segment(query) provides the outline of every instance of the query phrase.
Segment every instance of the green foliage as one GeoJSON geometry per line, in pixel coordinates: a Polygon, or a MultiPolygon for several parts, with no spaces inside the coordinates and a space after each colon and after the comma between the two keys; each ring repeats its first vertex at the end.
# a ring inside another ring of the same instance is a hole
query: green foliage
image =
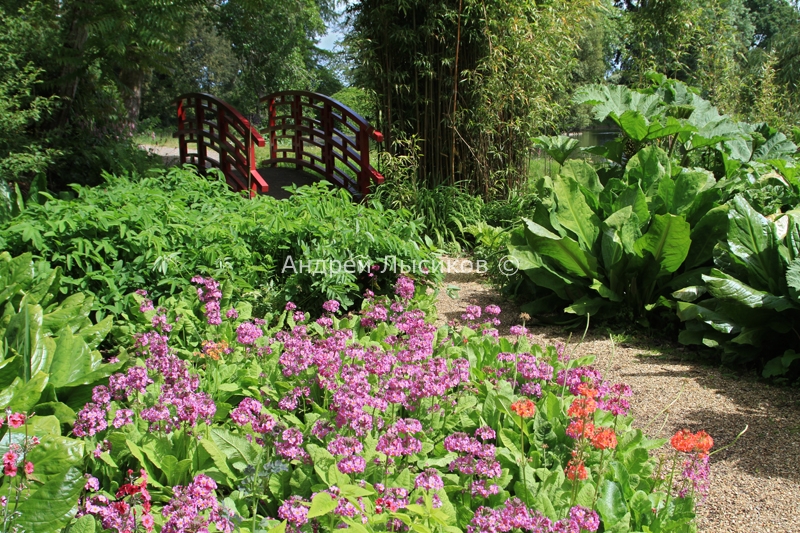
{"type": "Polygon", "coordinates": [[[52,269],[47,262],[34,262],[30,253],[13,258],[6,252],[0,253],[0,282],[5,288],[0,295],[0,303],[4,310],[0,320],[0,337],[3,341],[0,353],[0,408],[10,408],[15,411],[27,412],[44,402],[47,407],[36,409],[42,414],[49,412],[56,414],[62,423],[71,423],[74,419],[74,411],[80,408],[84,399],[79,393],[82,388],[94,386],[119,369],[122,363],[106,364],[98,349],[112,328],[110,317],[96,323],[89,318],[94,300],[80,293],[64,296],[62,290],[66,289],[60,268],[52,269]],[[77,392],[77,403],[73,400],[77,392]]]}
{"type": "Polygon", "coordinates": [[[56,98],[39,95],[43,70],[27,60],[24,55],[25,46],[31,46],[36,41],[35,33],[39,30],[27,20],[39,14],[35,5],[28,8],[16,18],[0,8],[0,185],[7,188],[7,183],[19,181],[29,182],[35,177],[44,173],[60,153],[55,149],[45,146],[41,137],[32,134],[51,113],[56,103],[56,98]]]}
{"type": "Polygon", "coordinates": [[[630,312],[640,316],[663,296],[684,261],[694,265],[701,265],[710,258],[710,250],[692,246],[691,225],[702,225],[704,217],[716,204],[719,195],[712,174],[699,169],[671,169],[668,155],[656,146],[640,150],[628,163],[623,179],[613,178],[603,185],[592,167],[584,161],[569,160],[555,178],[544,177],[541,183],[542,203],[536,207],[530,219],[523,219],[525,227],[514,232],[509,248],[511,255],[532,284],[538,287],[537,299],[526,308],[536,313],[562,308],[578,315],[596,315],[605,311],[614,314],[630,312]]]}
{"type": "Polygon", "coordinates": [[[439,246],[467,244],[465,237],[465,227],[480,220],[483,201],[465,190],[466,184],[447,185],[441,184],[430,189],[418,178],[417,171],[419,167],[421,154],[418,140],[414,138],[407,141],[395,140],[395,145],[404,149],[395,149],[395,153],[406,153],[402,155],[394,155],[389,152],[379,153],[379,167],[387,181],[376,189],[374,196],[377,201],[390,208],[407,211],[423,225],[425,235],[439,246]]]}
{"type": "Polygon", "coordinates": [[[800,317],[800,212],[792,210],[771,220],[758,213],[743,197],[737,196],[730,202],[727,217],[727,237],[714,247],[714,268],[702,276],[702,283],[680,289],[674,295],[678,300],[678,315],[686,324],[686,330],[680,333],[680,341],[686,344],[697,344],[721,349],[723,363],[742,365],[755,361],[763,365],[764,377],[780,376],[788,373],[795,379],[799,370],[791,366],[800,347],[794,327],[800,317]]]}
{"type": "Polygon", "coordinates": [[[189,169],[175,168],[143,175],[106,176],[105,188],[76,187],[77,200],[51,200],[43,205],[29,205],[21,215],[0,228],[0,247],[17,254],[28,249],[63,269],[65,283],[96,297],[93,306],[101,317],[109,313],[119,316],[125,309],[125,295],[143,287],[157,297],[181,292],[194,274],[211,275],[230,282],[261,309],[290,300],[302,305],[314,305],[333,298],[351,307],[368,286],[379,292],[397,275],[393,271],[370,278],[365,270],[395,258],[398,265],[432,259],[431,248],[422,243],[421,228],[407,213],[384,210],[379,204],[355,205],[346,191],[329,191],[324,185],[299,189],[287,202],[261,196],[249,201],[230,191],[224,182],[203,177],[189,169]],[[350,259],[358,265],[337,267],[350,259]]]}
{"type": "Polygon", "coordinates": [[[394,135],[419,136],[421,154],[418,178],[429,187],[466,181],[470,191],[487,199],[503,195],[521,183],[526,175],[531,138],[562,117],[575,54],[586,23],[595,12],[595,1],[555,1],[544,5],[533,1],[443,2],[361,2],[351,5],[353,30],[346,41],[356,61],[355,84],[376,93],[379,105],[379,126],[390,144],[394,135]]]}

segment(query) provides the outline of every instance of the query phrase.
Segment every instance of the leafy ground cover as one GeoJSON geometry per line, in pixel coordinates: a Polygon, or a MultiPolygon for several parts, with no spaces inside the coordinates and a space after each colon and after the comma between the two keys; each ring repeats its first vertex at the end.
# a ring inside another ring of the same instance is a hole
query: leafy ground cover
{"type": "Polygon", "coordinates": [[[294,305],[259,320],[248,305],[229,306],[216,280],[195,276],[196,296],[190,308],[172,309],[167,301],[153,302],[143,290],[137,296],[139,316],[151,326],[134,336],[128,365],[89,390],[71,425],[51,415],[11,412],[4,427],[4,484],[10,499],[3,512],[5,525],[54,532],[67,525],[84,529],[187,531],[211,530],[300,531],[347,529],[359,531],[575,531],[693,531],[694,502],[704,491],[712,439],[705,433],[678,432],[671,441],[673,453],[659,460],[647,453],[662,444],[630,426],[628,386],[606,382],[589,357],[573,358],[564,346],[537,347],[523,326],[512,327],[513,339],[497,337],[499,307],[468,307],[461,326],[433,327],[415,301],[425,289],[401,276],[391,297],[367,293],[361,313],[345,315],[336,300],[323,303],[323,316],[315,320],[294,305]]]}
{"type": "MultiPolygon", "coordinates": [[[[106,176],[105,187],[75,187],[78,198],[67,200],[43,197],[44,203],[29,202],[22,212],[0,227],[0,247],[13,255],[31,251],[63,272],[63,283],[95,297],[94,310],[118,316],[126,309],[126,295],[143,287],[156,297],[180,293],[196,272],[227,282],[262,312],[291,300],[310,309],[319,309],[322,302],[335,298],[346,307],[355,306],[364,290],[387,291],[396,278],[398,268],[384,268],[388,257],[398,264],[432,263],[434,249],[423,240],[421,224],[407,213],[381,209],[379,204],[354,204],[346,191],[331,192],[322,185],[297,191],[288,202],[265,197],[246,200],[229,190],[224,182],[200,176],[190,169],[175,168],[142,175],[106,176]]],[[[432,270],[427,277],[434,282],[439,274],[432,270]]]]}

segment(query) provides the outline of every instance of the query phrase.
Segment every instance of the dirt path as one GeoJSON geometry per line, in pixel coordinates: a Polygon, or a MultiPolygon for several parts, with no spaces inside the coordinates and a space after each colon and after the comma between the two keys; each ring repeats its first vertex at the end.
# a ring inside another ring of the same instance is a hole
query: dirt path
{"type": "MultiPolygon", "coordinates": [[[[668,437],[685,427],[693,431],[703,429],[713,436],[717,449],[731,442],[747,424],[750,428],[735,446],[712,456],[711,487],[707,500],[698,509],[698,530],[702,533],[795,533],[800,532],[800,392],[768,386],[751,377],[737,375],[685,359],[687,352],[682,346],[665,343],[659,346],[634,340],[618,343],[613,350],[611,340],[600,332],[591,332],[575,350],[576,355],[597,355],[596,365],[608,380],[628,383],[634,391],[632,412],[639,427],[647,427],[650,437],[668,437]]],[[[467,305],[498,305],[503,308],[501,334],[507,334],[509,326],[520,323],[518,309],[475,274],[446,274],[445,284],[460,288],[456,300],[441,291],[437,303],[440,323],[459,319],[467,305]]],[[[569,334],[562,329],[529,324],[537,342],[543,345],[567,341],[569,334]]],[[[572,339],[580,338],[581,332],[576,332],[572,339]]]]}

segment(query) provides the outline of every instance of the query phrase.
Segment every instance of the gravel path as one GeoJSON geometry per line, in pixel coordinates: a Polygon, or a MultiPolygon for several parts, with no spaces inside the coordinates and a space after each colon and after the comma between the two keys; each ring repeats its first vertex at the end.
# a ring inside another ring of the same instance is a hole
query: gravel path
{"type": "MultiPolygon", "coordinates": [[[[702,533],[800,533],[800,394],[797,390],[780,389],[757,381],[754,376],[735,375],[722,369],[703,365],[686,359],[687,351],[683,346],[650,340],[628,340],[613,347],[607,334],[590,331],[583,343],[576,347],[580,331],[573,334],[571,346],[575,355],[597,355],[596,365],[609,380],[626,382],[633,388],[632,411],[639,427],[646,428],[650,437],[668,437],[685,427],[693,431],[704,429],[714,437],[716,450],[729,443],[748,425],[749,429],[733,447],[712,456],[711,487],[707,500],[698,509],[698,530],[702,533]]],[[[503,308],[501,334],[507,334],[509,326],[520,323],[518,309],[475,274],[451,274],[446,274],[445,285],[460,288],[456,298],[450,298],[444,290],[440,291],[437,304],[440,323],[459,319],[467,305],[498,305],[503,308]]],[[[567,341],[570,333],[560,328],[532,325],[527,326],[541,345],[567,341]]]]}

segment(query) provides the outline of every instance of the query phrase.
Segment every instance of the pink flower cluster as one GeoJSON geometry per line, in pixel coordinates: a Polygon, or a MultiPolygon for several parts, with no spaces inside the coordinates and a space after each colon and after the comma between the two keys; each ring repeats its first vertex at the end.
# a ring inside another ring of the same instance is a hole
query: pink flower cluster
{"type": "Polygon", "coordinates": [[[187,487],[177,486],[173,488],[174,496],[162,510],[162,515],[167,518],[162,529],[162,533],[200,533],[208,531],[208,527],[212,522],[218,531],[224,533],[231,533],[235,527],[227,510],[219,504],[215,492],[217,486],[215,481],[204,474],[198,474],[187,487]]]}
{"type": "Polygon", "coordinates": [[[209,325],[220,325],[222,321],[220,311],[220,301],[222,297],[218,282],[212,278],[204,278],[200,276],[196,276],[191,279],[191,283],[199,285],[197,291],[200,302],[204,304],[204,311],[209,325]]]}
{"type": "Polygon", "coordinates": [[[265,406],[260,402],[252,398],[244,398],[237,407],[232,410],[230,414],[231,418],[237,425],[245,427],[249,425],[254,432],[260,434],[262,437],[270,433],[275,429],[277,422],[273,416],[266,412],[265,406]]]}
{"type": "Polygon", "coordinates": [[[542,514],[530,509],[518,498],[513,498],[506,501],[503,508],[497,510],[482,506],[477,509],[472,520],[467,528],[467,533],[506,533],[513,530],[520,530],[532,533],[579,533],[584,531],[595,532],[599,527],[599,517],[596,512],[580,506],[572,507],[568,518],[563,519],[555,523],[542,514]]]}
{"type": "Polygon", "coordinates": [[[496,450],[495,446],[485,441],[495,437],[494,431],[488,427],[481,427],[474,433],[477,438],[469,437],[466,433],[458,432],[447,436],[444,440],[444,448],[450,452],[458,453],[459,457],[452,461],[449,466],[449,471],[457,471],[463,475],[476,476],[470,488],[473,495],[485,497],[499,492],[500,487],[490,481],[501,476],[502,470],[500,463],[495,459],[496,450]]]}
{"type": "Polygon", "coordinates": [[[422,425],[418,420],[409,418],[407,419],[400,419],[383,434],[378,440],[376,450],[390,457],[408,456],[420,452],[422,448],[421,441],[413,436],[422,432],[422,425]]]}

